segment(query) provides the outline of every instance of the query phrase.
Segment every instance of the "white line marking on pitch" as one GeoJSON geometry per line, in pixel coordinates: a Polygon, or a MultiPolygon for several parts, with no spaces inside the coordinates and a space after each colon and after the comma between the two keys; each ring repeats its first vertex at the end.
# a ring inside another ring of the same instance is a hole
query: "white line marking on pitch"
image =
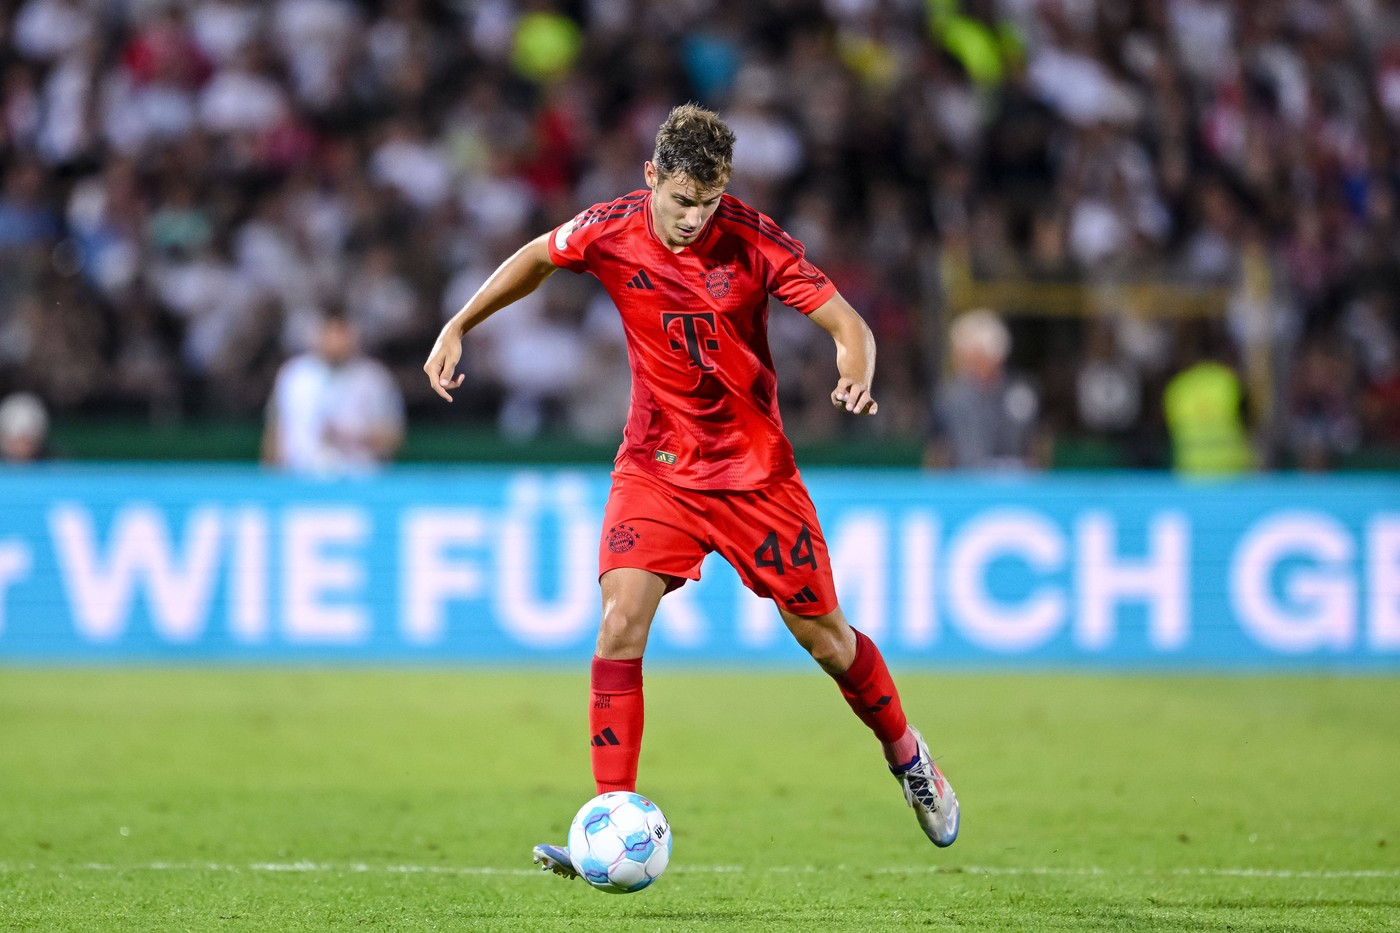
{"type": "MultiPolygon", "coordinates": [[[[1400,878],[1400,870],[1313,870],[1238,868],[1105,869],[1100,867],[1010,866],[910,866],[863,868],[838,866],[774,866],[755,870],[759,873],[802,873],[868,871],[878,874],[959,874],[997,876],[1151,876],[1228,877],[1268,879],[1314,879],[1327,880],[1400,878]]],[[[465,876],[522,876],[540,874],[539,869],[405,864],[373,865],[366,863],[322,863],[310,861],[280,862],[257,862],[244,865],[209,862],[157,862],[130,865],[91,862],[79,865],[41,865],[37,863],[0,863],[0,874],[41,870],[136,871],[204,871],[208,872],[406,874],[465,876]]],[[[683,866],[673,867],[674,872],[700,874],[745,873],[751,870],[733,865],[683,866]]]]}

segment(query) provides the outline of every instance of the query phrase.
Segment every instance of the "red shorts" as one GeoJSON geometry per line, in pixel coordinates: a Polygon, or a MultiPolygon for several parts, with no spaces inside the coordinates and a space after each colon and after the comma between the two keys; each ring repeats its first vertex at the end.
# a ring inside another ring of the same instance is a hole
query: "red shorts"
{"type": "Polygon", "coordinates": [[[747,588],[800,616],[819,616],[834,610],[838,604],[826,545],[809,494],[798,475],[760,490],[715,492],[678,488],[641,473],[615,471],[606,509],[599,553],[599,575],[616,568],[641,568],[668,578],[668,591],[700,577],[701,563],[707,554],[715,550],[736,569],[747,588]]]}

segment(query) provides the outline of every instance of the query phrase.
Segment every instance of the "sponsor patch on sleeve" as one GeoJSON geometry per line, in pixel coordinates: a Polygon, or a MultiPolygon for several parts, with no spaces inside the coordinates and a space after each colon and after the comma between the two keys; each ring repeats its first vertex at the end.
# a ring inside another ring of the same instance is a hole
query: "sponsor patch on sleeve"
{"type": "Polygon", "coordinates": [[[571,220],[560,226],[556,231],[554,239],[554,244],[556,249],[561,251],[566,248],[567,241],[574,229],[575,225],[574,220],[571,220]]]}

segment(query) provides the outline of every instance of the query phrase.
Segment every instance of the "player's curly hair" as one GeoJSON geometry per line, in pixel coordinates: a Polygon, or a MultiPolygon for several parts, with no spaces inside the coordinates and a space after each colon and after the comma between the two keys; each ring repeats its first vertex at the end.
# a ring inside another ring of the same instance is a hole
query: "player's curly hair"
{"type": "Polygon", "coordinates": [[[694,103],[688,103],[673,108],[657,133],[652,161],[662,177],[685,176],[704,189],[722,188],[727,185],[732,172],[735,135],[717,114],[694,103]]]}

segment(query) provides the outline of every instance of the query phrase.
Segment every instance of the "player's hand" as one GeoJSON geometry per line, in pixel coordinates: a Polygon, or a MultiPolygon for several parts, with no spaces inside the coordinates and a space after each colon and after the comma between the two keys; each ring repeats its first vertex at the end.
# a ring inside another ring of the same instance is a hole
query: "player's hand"
{"type": "Polygon", "coordinates": [[[862,383],[842,377],[831,394],[831,400],[834,406],[859,415],[875,415],[878,410],[878,403],[874,400],[869,387],[862,383]]]}
{"type": "Polygon", "coordinates": [[[441,397],[449,402],[453,401],[449,391],[460,387],[464,380],[464,374],[452,375],[456,370],[461,354],[460,337],[452,338],[444,333],[439,336],[423,368],[434,391],[441,397]]]}

